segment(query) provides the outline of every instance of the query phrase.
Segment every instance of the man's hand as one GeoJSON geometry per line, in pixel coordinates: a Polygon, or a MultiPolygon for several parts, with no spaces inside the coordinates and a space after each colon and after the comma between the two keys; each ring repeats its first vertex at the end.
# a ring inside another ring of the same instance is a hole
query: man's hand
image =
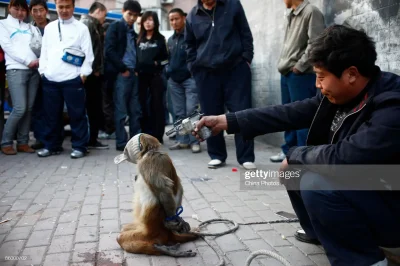
{"type": "Polygon", "coordinates": [[[280,167],[279,170],[281,172],[287,171],[289,167],[286,157],[282,162],[280,167]]]}
{"type": "Polygon", "coordinates": [[[100,76],[100,72],[94,72],[94,76],[99,77],[100,76]]]}
{"type": "Polygon", "coordinates": [[[121,74],[123,77],[129,77],[130,75],[130,74],[129,70],[127,70],[121,74]]]}
{"type": "Polygon", "coordinates": [[[32,69],[34,68],[38,68],[39,66],[39,59],[34,59],[36,60],[32,60],[29,64],[28,67],[32,69]]]}
{"type": "Polygon", "coordinates": [[[301,74],[304,72],[299,71],[297,68],[293,67],[292,70],[295,74],[301,74]]]}
{"type": "Polygon", "coordinates": [[[203,126],[209,127],[212,132],[212,136],[216,135],[222,131],[228,129],[227,120],[225,115],[220,115],[216,116],[205,116],[201,118],[199,122],[197,122],[196,127],[194,132],[192,132],[192,136],[193,134],[198,140],[203,141],[203,139],[201,139],[197,133],[203,126]]]}

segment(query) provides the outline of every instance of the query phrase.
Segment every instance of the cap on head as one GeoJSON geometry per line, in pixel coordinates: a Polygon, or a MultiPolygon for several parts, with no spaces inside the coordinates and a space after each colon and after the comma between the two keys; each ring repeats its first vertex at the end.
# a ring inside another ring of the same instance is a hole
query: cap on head
{"type": "Polygon", "coordinates": [[[137,162],[137,158],[141,150],[140,137],[142,134],[141,132],[130,139],[126,145],[123,153],[119,155],[114,158],[114,162],[115,164],[119,164],[124,161],[127,161],[136,164],[137,162]]]}

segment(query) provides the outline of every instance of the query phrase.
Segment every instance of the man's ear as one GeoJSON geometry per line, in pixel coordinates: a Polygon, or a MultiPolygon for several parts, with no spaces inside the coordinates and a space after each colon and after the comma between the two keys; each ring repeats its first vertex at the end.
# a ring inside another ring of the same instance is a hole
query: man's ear
{"type": "Polygon", "coordinates": [[[348,68],[346,72],[348,82],[351,84],[355,83],[357,79],[360,75],[359,71],[358,71],[357,67],[353,66],[352,66],[348,68]]]}

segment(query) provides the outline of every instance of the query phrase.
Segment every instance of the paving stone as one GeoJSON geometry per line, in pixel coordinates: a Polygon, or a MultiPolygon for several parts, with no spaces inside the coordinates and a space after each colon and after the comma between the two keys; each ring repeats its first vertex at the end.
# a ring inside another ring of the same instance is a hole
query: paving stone
{"type": "Polygon", "coordinates": [[[215,241],[224,252],[235,251],[240,250],[244,250],[245,248],[245,246],[240,242],[236,236],[232,234],[227,234],[229,235],[224,235],[219,237],[215,239],[215,241]]]}
{"type": "Polygon", "coordinates": [[[54,265],[61,266],[69,266],[70,260],[69,261],[70,255],[70,253],[60,253],[56,254],[50,254],[46,256],[43,266],[56,266],[54,265]]]}
{"type": "Polygon", "coordinates": [[[79,243],[75,244],[72,259],[73,262],[86,262],[95,261],[96,257],[97,246],[97,242],[93,242],[89,243],[79,243]]]}
{"type": "Polygon", "coordinates": [[[285,239],[282,239],[282,237],[280,234],[273,230],[268,230],[270,231],[259,231],[258,234],[269,244],[274,247],[281,246],[287,246],[292,244],[287,240],[285,239]]]}
{"type": "Polygon", "coordinates": [[[120,232],[120,227],[118,222],[118,218],[117,220],[104,220],[100,221],[100,232],[101,234],[106,233],[116,233],[120,232]]]}
{"type": "Polygon", "coordinates": [[[75,242],[89,242],[98,241],[98,231],[97,227],[79,227],[76,232],[76,235],[75,242]]]}
{"type": "Polygon", "coordinates": [[[106,234],[100,234],[99,251],[112,250],[120,250],[121,248],[116,240],[116,239],[119,234],[119,233],[111,233],[106,234]]]}
{"type": "Polygon", "coordinates": [[[73,244],[73,240],[74,236],[72,235],[66,235],[64,236],[54,236],[51,242],[51,244],[47,253],[49,254],[54,253],[71,252],[72,250],[73,244]]]}
{"type": "Polygon", "coordinates": [[[25,200],[16,200],[12,206],[13,207],[9,210],[12,211],[24,211],[28,209],[29,208],[32,201],[31,199],[27,199],[25,200]]]}
{"type": "Polygon", "coordinates": [[[27,240],[31,232],[32,228],[32,226],[27,226],[25,227],[15,227],[7,236],[6,241],[17,240],[27,240]]]}
{"type": "Polygon", "coordinates": [[[49,245],[51,241],[52,230],[44,230],[42,231],[33,231],[27,242],[26,247],[39,246],[45,245],[49,245]]]}
{"type": "Polygon", "coordinates": [[[22,253],[21,256],[26,256],[29,258],[26,260],[22,261],[18,261],[17,266],[36,265],[40,265],[44,257],[47,247],[45,246],[40,246],[42,247],[37,247],[25,248],[22,253]]]}
{"type": "MultiPolygon", "coordinates": [[[[151,266],[150,259],[150,257],[146,255],[138,254],[127,253],[123,255],[125,255],[125,259],[126,265],[134,265],[147,266],[151,266]]],[[[184,265],[183,263],[182,265],[184,265]]]]}
{"type": "Polygon", "coordinates": [[[279,254],[281,255],[288,261],[292,264],[301,266],[304,265],[314,265],[314,263],[308,258],[299,250],[296,247],[290,246],[286,247],[275,247],[279,254]]]}
{"type": "Polygon", "coordinates": [[[71,235],[75,234],[75,233],[77,226],[77,222],[71,222],[69,223],[59,223],[57,226],[57,228],[54,234],[57,235],[71,235]]]}
{"type": "Polygon", "coordinates": [[[314,255],[310,255],[308,256],[313,262],[319,266],[330,266],[331,264],[328,259],[326,255],[324,254],[318,254],[314,255]]]}
{"type": "Polygon", "coordinates": [[[97,215],[83,215],[79,216],[79,225],[77,226],[81,227],[92,226],[97,226],[98,224],[99,216],[97,215]]]}
{"type": "Polygon", "coordinates": [[[120,250],[111,250],[107,251],[102,251],[98,253],[97,265],[100,266],[119,265],[122,263],[123,259],[123,252],[120,250]]]}
{"type": "Polygon", "coordinates": [[[4,259],[5,256],[17,256],[21,252],[24,245],[26,241],[21,241],[17,240],[19,241],[8,241],[3,243],[0,247],[0,258],[3,259],[4,259]]]}
{"type": "Polygon", "coordinates": [[[114,209],[101,209],[101,219],[104,220],[118,220],[118,209],[116,208],[114,209]]]}

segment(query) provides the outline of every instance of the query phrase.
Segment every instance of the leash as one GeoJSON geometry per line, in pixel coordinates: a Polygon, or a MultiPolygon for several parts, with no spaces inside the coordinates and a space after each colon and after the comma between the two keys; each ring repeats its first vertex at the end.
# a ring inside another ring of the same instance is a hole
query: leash
{"type": "MultiPolygon", "coordinates": [[[[204,236],[214,236],[216,237],[228,234],[236,231],[239,227],[239,225],[246,225],[265,224],[286,223],[290,223],[299,222],[299,219],[285,219],[260,222],[236,223],[235,221],[227,219],[213,219],[202,221],[195,217],[193,218],[201,222],[199,225],[197,230],[200,230],[200,228],[212,223],[217,222],[226,222],[232,224],[234,227],[219,233],[205,233],[193,231],[187,232],[187,233],[199,236],[212,248],[219,258],[219,262],[215,266],[224,266],[225,262],[222,255],[218,252],[216,248],[212,246],[210,242],[204,236]]],[[[274,252],[267,250],[257,250],[259,251],[252,252],[246,261],[246,266],[250,266],[250,264],[254,258],[261,255],[265,255],[274,258],[282,263],[286,266],[292,266],[287,260],[278,254],[274,252]]]]}

